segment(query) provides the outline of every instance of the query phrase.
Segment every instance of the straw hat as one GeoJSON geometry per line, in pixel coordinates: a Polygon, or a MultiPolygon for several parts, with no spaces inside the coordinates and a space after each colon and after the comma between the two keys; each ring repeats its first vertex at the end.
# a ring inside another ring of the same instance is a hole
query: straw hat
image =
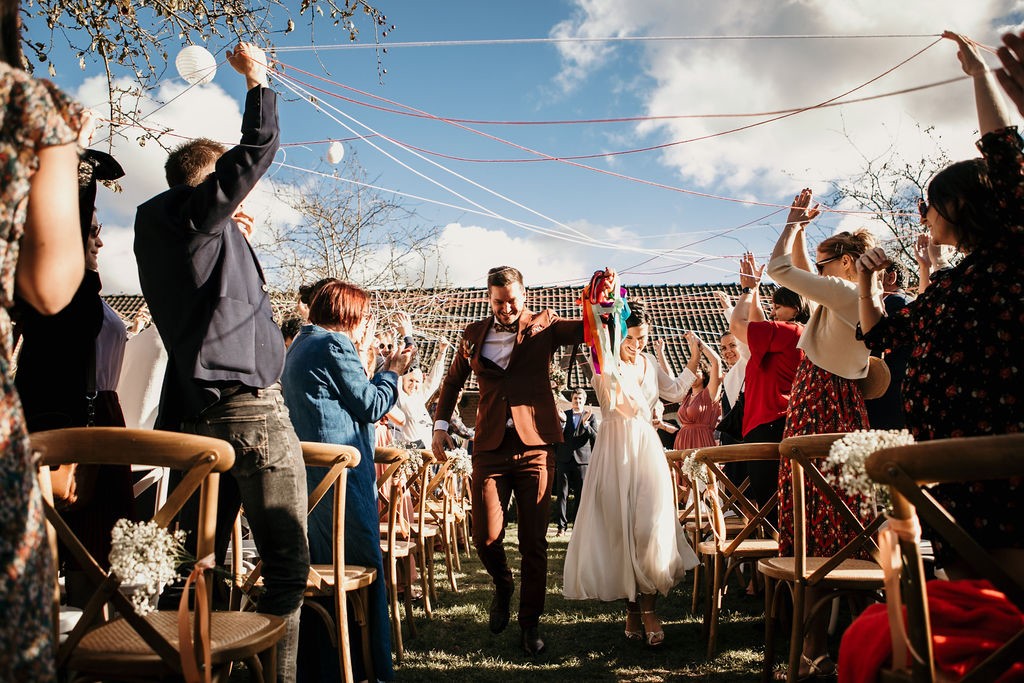
{"type": "Polygon", "coordinates": [[[886,393],[891,380],[890,370],[884,360],[874,356],[870,356],[869,360],[867,376],[857,380],[858,385],[865,400],[877,399],[886,393]]]}

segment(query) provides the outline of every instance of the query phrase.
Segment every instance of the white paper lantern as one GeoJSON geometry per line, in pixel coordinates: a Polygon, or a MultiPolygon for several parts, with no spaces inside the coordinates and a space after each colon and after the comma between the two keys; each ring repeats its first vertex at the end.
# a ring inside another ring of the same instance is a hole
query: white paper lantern
{"type": "Polygon", "coordinates": [[[344,147],[342,143],[338,141],[333,141],[328,148],[327,157],[328,161],[332,164],[337,164],[341,162],[344,157],[344,147]]]}
{"type": "Polygon", "coordinates": [[[191,85],[199,85],[211,82],[215,75],[217,67],[216,59],[206,48],[196,45],[191,45],[182,49],[176,57],[175,64],[180,76],[191,85]]]}

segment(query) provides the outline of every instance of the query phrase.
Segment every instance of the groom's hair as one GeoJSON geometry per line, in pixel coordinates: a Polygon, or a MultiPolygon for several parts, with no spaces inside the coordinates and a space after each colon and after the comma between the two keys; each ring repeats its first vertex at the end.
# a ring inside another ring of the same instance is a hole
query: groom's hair
{"type": "Polygon", "coordinates": [[[523,277],[521,272],[516,268],[509,266],[499,266],[488,270],[487,283],[488,288],[493,287],[505,287],[515,283],[523,284],[523,277]]]}

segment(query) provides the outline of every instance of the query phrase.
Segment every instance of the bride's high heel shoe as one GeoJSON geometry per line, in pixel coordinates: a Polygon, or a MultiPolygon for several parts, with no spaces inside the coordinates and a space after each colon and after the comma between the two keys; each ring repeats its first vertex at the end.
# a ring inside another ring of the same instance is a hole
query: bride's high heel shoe
{"type": "Polygon", "coordinates": [[[634,615],[638,616],[642,614],[640,610],[630,610],[627,606],[627,626],[624,631],[627,640],[641,641],[644,637],[644,631],[641,623],[641,629],[632,630],[628,628],[629,622],[629,616],[634,615]]]}
{"type": "MultiPolygon", "coordinates": [[[[665,634],[663,628],[656,631],[646,631],[646,627],[645,625],[646,646],[653,648],[661,646],[665,640],[665,634]]],[[[655,614],[655,610],[642,610],[640,615],[651,614],[655,614]]]]}

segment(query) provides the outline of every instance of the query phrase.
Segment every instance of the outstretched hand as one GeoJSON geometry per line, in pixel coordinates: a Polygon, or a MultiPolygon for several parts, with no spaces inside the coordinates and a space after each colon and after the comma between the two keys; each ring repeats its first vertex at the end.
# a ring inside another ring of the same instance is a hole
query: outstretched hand
{"type": "Polygon", "coordinates": [[[227,54],[228,60],[232,67],[239,73],[246,77],[248,90],[258,86],[267,86],[267,59],[264,51],[252,43],[240,42],[233,50],[229,50],[227,54]]]}
{"type": "Polygon", "coordinates": [[[791,225],[801,229],[805,226],[820,214],[820,204],[816,203],[812,206],[810,205],[813,198],[813,192],[808,188],[803,188],[800,193],[795,196],[787,220],[787,226],[791,225]]]}
{"type": "Polygon", "coordinates": [[[996,71],[997,79],[1009,98],[1014,102],[1020,112],[1024,115],[1024,31],[1020,34],[1007,33],[1002,39],[1004,45],[998,48],[996,54],[1002,64],[1003,68],[996,71]]]}
{"type": "Polygon", "coordinates": [[[972,77],[985,74],[988,70],[987,66],[979,53],[975,42],[963,35],[948,30],[943,32],[942,37],[956,42],[958,46],[958,50],[957,55],[965,74],[972,77]]]}
{"type": "Polygon", "coordinates": [[[857,259],[857,270],[859,274],[871,274],[886,269],[890,264],[890,259],[881,247],[874,247],[866,252],[857,259]]]}
{"type": "Polygon", "coordinates": [[[751,252],[746,252],[740,262],[740,286],[746,288],[756,288],[760,282],[765,266],[758,267],[751,252]]]}

